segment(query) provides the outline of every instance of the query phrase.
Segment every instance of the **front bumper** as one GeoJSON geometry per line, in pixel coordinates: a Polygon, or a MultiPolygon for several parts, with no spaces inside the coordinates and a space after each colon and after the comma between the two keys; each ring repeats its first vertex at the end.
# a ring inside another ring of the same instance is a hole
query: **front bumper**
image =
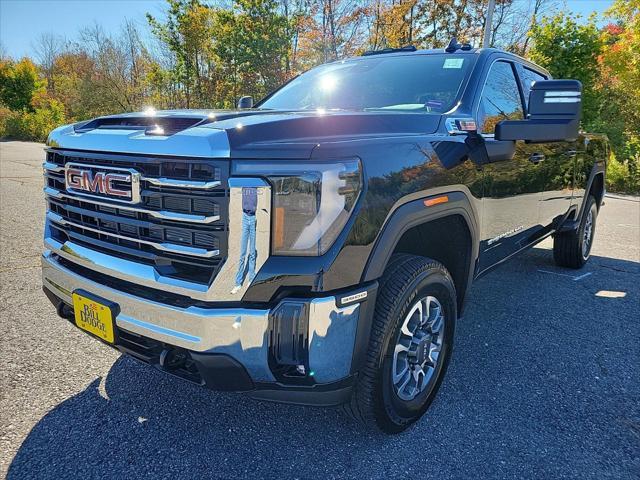
{"type": "Polygon", "coordinates": [[[290,384],[274,373],[273,348],[273,312],[278,308],[207,308],[192,306],[184,308],[144,299],[90,280],[62,265],[55,253],[47,250],[42,256],[43,284],[45,291],[53,303],[71,310],[73,291],[80,289],[118,304],[121,309],[114,320],[118,330],[153,342],[156,347],[168,349],[175,348],[185,352],[194,362],[199,372],[199,382],[211,388],[222,390],[247,390],[250,395],[258,398],[294,403],[328,405],[342,403],[349,398],[351,385],[357,359],[361,357],[363,339],[368,337],[369,325],[367,304],[371,304],[375,292],[348,305],[341,306],[344,296],[332,296],[294,301],[306,303],[308,329],[306,379],[296,379],[290,384]]]}

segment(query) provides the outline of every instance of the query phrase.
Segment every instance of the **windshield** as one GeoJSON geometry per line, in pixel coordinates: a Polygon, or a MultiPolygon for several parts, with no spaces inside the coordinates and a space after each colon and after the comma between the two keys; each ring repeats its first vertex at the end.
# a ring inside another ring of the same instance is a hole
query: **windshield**
{"type": "Polygon", "coordinates": [[[463,81],[475,59],[475,55],[456,55],[446,54],[387,56],[383,55],[375,56],[333,63],[314,68],[291,81],[265,100],[258,108],[281,110],[309,110],[321,109],[417,111],[442,113],[452,109],[463,81]]]}

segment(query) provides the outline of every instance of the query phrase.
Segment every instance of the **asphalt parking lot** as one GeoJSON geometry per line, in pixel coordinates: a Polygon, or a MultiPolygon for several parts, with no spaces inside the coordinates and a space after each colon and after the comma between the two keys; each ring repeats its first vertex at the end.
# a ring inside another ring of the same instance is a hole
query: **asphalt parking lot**
{"type": "Polygon", "coordinates": [[[549,240],[478,281],[472,288],[465,316],[458,324],[454,356],[445,382],[429,413],[409,432],[391,437],[362,430],[339,411],[263,403],[235,395],[207,391],[120,356],[58,318],[41,291],[39,262],[44,212],[41,169],[42,145],[7,141],[0,144],[0,472],[9,479],[40,478],[324,478],[640,478],[640,198],[608,196],[599,218],[593,255],[588,265],[579,272],[554,267],[549,240]]]}

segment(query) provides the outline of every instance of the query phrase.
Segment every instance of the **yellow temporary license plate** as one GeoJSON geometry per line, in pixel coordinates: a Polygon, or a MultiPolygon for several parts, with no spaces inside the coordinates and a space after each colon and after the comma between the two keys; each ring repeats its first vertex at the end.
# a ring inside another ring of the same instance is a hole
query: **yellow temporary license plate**
{"type": "Polygon", "coordinates": [[[76,292],[73,292],[72,296],[75,318],[75,322],[78,327],[96,336],[109,343],[114,343],[115,339],[113,320],[113,313],[110,307],[76,292]]]}

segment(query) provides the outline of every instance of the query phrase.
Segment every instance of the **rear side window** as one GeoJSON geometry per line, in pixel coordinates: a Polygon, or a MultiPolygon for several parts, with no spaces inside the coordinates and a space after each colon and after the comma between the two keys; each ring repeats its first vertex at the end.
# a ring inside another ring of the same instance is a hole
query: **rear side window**
{"type": "Polygon", "coordinates": [[[478,123],[480,127],[480,133],[493,134],[495,129],[496,124],[503,120],[515,120],[524,118],[520,93],[512,65],[509,62],[499,61],[492,65],[485,83],[480,103],[478,114],[478,123]]]}
{"type": "Polygon", "coordinates": [[[525,102],[528,109],[528,104],[530,91],[534,82],[546,80],[547,78],[541,74],[530,69],[525,67],[523,67],[520,72],[523,86],[523,90],[525,102]]]}

